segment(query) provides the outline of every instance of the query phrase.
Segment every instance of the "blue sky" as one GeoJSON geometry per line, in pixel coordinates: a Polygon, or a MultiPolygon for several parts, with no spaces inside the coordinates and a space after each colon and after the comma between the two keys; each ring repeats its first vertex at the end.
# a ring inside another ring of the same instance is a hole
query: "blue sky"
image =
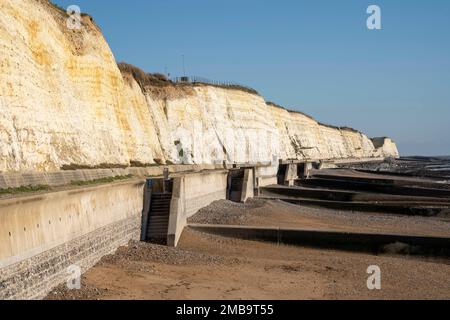
{"type": "Polygon", "coordinates": [[[186,57],[187,73],[212,79],[234,81],[254,87],[268,100],[310,114],[322,122],[342,126],[347,125],[362,130],[370,136],[389,136],[396,140],[402,155],[442,155],[450,152],[450,0],[370,0],[269,0],[229,0],[225,1],[205,0],[53,0],[63,7],[74,4],[79,5],[83,11],[91,14],[101,28],[118,61],[125,61],[136,65],[150,72],[163,72],[167,69],[174,77],[182,74],[182,54],[186,57]],[[367,7],[372,4],[380,6],[382,13],[382,30],[369,31],[366,26],[367,7]]]}

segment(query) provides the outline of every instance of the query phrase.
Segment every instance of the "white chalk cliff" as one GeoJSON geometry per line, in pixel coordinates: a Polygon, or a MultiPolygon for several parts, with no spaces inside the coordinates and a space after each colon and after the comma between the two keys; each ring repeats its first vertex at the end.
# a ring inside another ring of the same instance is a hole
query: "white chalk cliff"
{"type": "Polygon", "coordinates": [[[111,166],[148,165],[159,163],[187,163],[202,164],[226,161],[230,163],[266,163],[278,159],[329,159],[379,157],[398,157],[397,147],[390,139],[376,140],[376,144],[363,134],[351,129],[326,126],[303,114],[289,111],[265,102],[261,96],[241,90],[202,85],[192,86],[169,85],[165,86],[144,86],[128,72],[121,72],[109,47],[98,28],[89,16],[83,15],[82,30],[69,30],[66,26],[66,15],[46,0],[0,0],[0,172],[57,170],[64,168],[111,166]]]}

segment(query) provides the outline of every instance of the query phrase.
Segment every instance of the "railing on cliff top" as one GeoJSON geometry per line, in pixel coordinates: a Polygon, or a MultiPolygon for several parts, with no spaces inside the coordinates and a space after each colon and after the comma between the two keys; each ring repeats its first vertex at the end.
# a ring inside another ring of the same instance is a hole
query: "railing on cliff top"
{"type": "Polygon", "coordinates": [[[254,89],[245,85],[240,84],[240,83],[224,81],[220,81],[207,79],[202,77],[192,76],[185,76],[183,77],[178,77],[171,79],[172,82],[181,84],[185,83],[186,84],[204,84],[222,87],[226,87],[239,89],[243,89],[249,92],[255,93],[259,93],[254,89]]]}

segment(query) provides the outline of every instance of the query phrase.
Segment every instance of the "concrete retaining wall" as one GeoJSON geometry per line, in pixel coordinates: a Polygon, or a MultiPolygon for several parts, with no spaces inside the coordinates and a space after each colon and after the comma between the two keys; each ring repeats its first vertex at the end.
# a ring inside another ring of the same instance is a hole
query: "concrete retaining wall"
{"type": "Polygon", "coordinates": [[[227,178],[228,172],[225,170],[217,171],[193,174],[188,174],[182,177],[174,178],[170,216],[169,223],[169,229],[167,241],[169,246],[176,246],[178,242],[183,230],[187,223],[187,219],[193,215],[199,210],[215,201],[226,199],[227,185],[227,178]]]}
{"type": "Polygon", "coordinates": [[[35,299],[44,297],[53,287],[66,280],[68,276],[67,269],[70,265],[77,265],[84,271],[91,267],[103,256],[113,252],[120,246],[125,244],[131,239],[139,240],[143,200],[144,180],[134,180],[125,182],[71,190],[0,200],[0,299],[35,299]]]}

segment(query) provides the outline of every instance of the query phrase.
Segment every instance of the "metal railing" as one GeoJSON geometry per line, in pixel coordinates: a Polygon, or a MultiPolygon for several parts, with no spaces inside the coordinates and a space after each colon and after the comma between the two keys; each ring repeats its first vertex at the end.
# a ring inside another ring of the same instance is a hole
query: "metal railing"
{"type": "Polygon", "coordinates": [[[247,90],[253,92],[257,92],[256,90],[250,87],[235,82],[223,81],[212,80],[201,77],[193,76],[186,76],[184,77],[176,77],[171,79],[172,82],[177,83],[184,84],[182,83],[191,84],[206,84],[216,86],[226,87],[233,88],[239,88],[247,90]]]}

